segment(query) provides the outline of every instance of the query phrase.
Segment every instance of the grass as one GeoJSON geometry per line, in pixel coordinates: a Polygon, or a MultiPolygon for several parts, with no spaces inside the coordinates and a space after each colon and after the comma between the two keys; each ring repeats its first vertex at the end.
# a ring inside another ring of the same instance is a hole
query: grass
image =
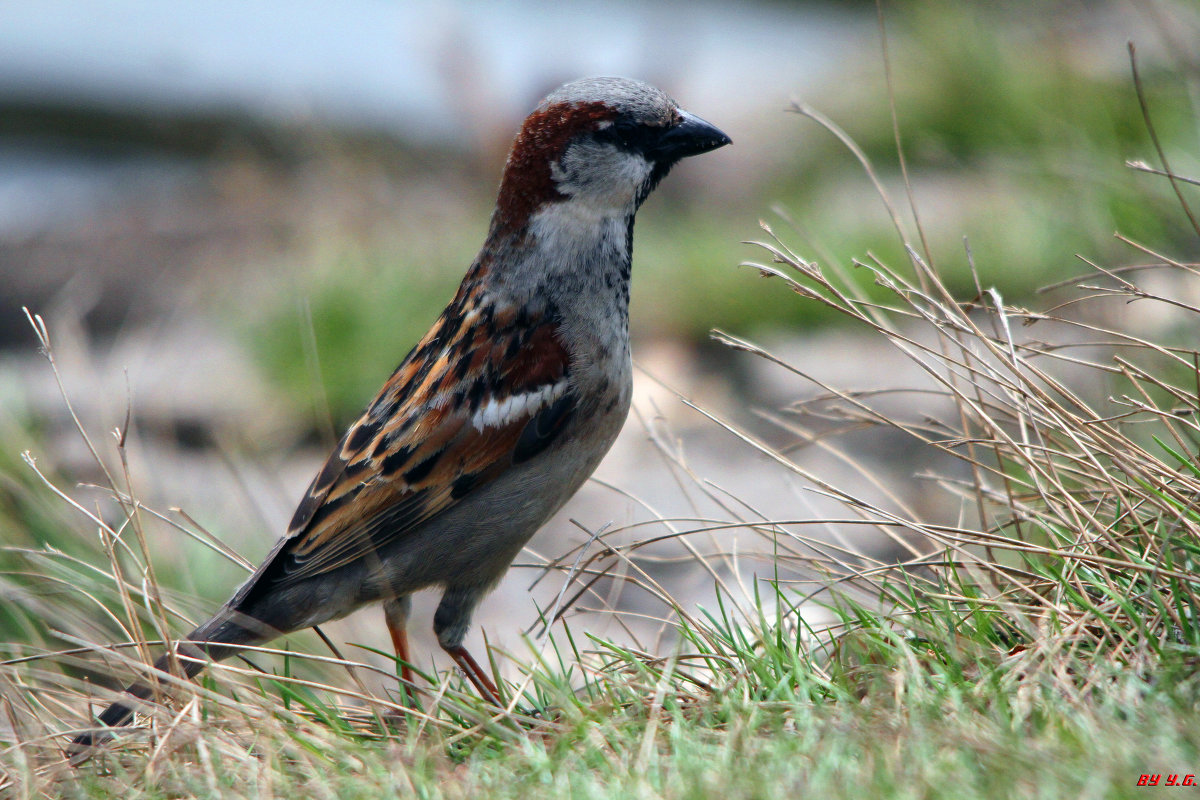
{"type": "MultiPolygon", "coordinates": [[[[766,414],[792,440],[775,446],[708,411],[713,423],[844,507],[840,520],[766,520],[697,477],[694,488],[717,498],[726,515],[709,520],[665,520],[651,532],[608,530],[546,566],[562,583],[561,603],[545,611],[548,634],[521,653],[490,652],[505,669],[506,709],[487,707],[453,674],[426,676],[420,710],[405,710],[394,679],[366,686],[381,671],[352,650],[292,645],[214,667],[199,684],[174,684],[137,727],[78,769],[64,764],[60,747],[111,689],[133,676],[197,605],[156,575],[151,511],[137,502],[120,470],[113,471],[103,508],[69,505],[74,494],[31,463],[22,496],[76,516],[70,528],[89,546],[72,555],[22,544],[4,548],[4,596],[37,595],[36,610],[14,626],[0,666],[0,786],[13,797],[561,797],[1141,797],[1200,772],[1200,569],[1200,352],[1179,334],[1200,322],[1186,290],[1196,281],[1195,240],[1126,246],[1124,260],[1077,262],[1078,275],[1035,308],[1005,302],[989,278],[1007,264],[963,250],[969,288],[950,286],[941,264],[883,192],[901,260],[811,258],[785,223],[765,227],[753,265],[779,297],[806,311],[815,308],[885,345],[922,377],[915,386],[830,387],[740,335],[715,334],[720,342],[818,386],[819,396],[766,414]],[[955,499],[954,520],[926,519],[905,496],[872,503],[862,489],[883,479],[864,466],[857,486],[834,486],[804,467],[803,448],[838,450],[837,431],[884,427],[941,456],[926,489],[955,499]],[[585,611],[603,610],[604,589],[617,580],[652,599],[670,635],[660,647],[633,637],[589,637],[585,611]],[[717,602],[700,609],[669,595],[653,578],[659,545],[672,540],[715,583],[717,602]],[[892,541],[901,561],[880,561],[815,531],[853,525],[892,541]],[[691,540],[733,530],[757,533],[760,550],[701,557],[686,549],[691,540]],[[1145,322],[1167,309],[1178,322],[1147,333],[1145,322]],[[899,408],[884,402],[894,390],[921,400],[899,408]],[[1144,774],[1157,776],[1158,789],[1137,785],[1144,774]]],[[[1198,193],[1185,183],[1182,198],[1195,206],[1198,193]]],[[[205,539],[186,521],[173,530],[205,539]]]]}

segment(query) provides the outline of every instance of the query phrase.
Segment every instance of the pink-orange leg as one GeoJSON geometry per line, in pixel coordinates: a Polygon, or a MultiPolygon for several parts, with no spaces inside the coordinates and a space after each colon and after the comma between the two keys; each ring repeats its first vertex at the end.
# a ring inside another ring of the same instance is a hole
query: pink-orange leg
{"type": "Polygon", "coordinates": [[[466,649],[462,645],[444,648],[485,700],[489,701],[498,708],[503,708],[498,689],[466,649]]]}
{"type": "Polygon", "coordinates": [[[413,686],[413,674],[410,665],[410,655],[406,628],[402,625],[396,626],[389,616],[387,620],[387,626],[397,658],[400,662],[402,680],[409,687],[413,686]]]}

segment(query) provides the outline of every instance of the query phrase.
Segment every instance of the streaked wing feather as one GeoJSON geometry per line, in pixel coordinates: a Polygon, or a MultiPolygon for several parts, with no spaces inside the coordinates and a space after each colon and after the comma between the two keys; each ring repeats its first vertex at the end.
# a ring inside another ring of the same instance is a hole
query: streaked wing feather
{"type": "Polygon", "coordinates": [[[553,320],[520,319],[515,313],[488,312],[487,322],[509,322],[513,330],[480,330],[481,312],[463,308],[461,294],[392,376],[363,416],[350,428],[309,488],[290,525],[288,536],[270,559],[270,584],[292,583],[335,570],[392,544],[405,534],[442,513],[513,465],[543,451],[559,435],[574,410],[575,398],[567,388],[569,360],[553,320]]]}

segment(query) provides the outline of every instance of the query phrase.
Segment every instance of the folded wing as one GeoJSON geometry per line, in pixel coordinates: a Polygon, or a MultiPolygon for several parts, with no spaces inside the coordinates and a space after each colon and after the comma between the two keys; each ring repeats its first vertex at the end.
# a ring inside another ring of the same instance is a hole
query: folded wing
{"type": "Polygon", "coordinates": [[[378,551],[443,512],[514,464],[536,456],[556,441],[574,412],[576,399],[570,390],[570,362],[553,317],[528,318],[510,309],[464,308],[461,295],[403,362],[366,411],[345,434],[297,508],[286,537],[233,601],[235,605],[266,584],[277,587],[332,571],[378,551]]]}

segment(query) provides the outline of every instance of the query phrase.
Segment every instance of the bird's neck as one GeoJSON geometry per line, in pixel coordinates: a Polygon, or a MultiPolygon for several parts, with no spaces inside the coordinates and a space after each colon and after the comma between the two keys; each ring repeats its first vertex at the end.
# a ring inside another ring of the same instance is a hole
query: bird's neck
{"type": "Polygon", "coordinates": [[[619,316],[622,325],[627,323],[634,209],[599,209],[574,199],[545,204],[530,216],[527,226],[514,233],[494,229],[483,252],[490,262],[488,280],[500,292],[516,302],[537,305],[548,302],[565,312],[599,319],[619,316]]]}

